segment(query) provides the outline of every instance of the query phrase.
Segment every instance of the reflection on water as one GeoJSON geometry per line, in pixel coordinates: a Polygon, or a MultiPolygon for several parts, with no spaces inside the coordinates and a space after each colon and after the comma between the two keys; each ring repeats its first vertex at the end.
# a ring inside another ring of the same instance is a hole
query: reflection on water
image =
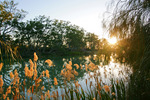
{"type": "MultiPolygon", "coordinates": [[[[53,65],[55,66],[49,67],[45,62],[46,59],[39,59],[37,63],[38,76],[39,75],[40,77],[41,72],[46,70],[46,69],[48,70],[50,74],[50,78],[48,79],[45,78],[43,83],[41,84],[44,85],[46,87],[45,90],[51,90],[51,91],[57,88],[59,93],[60,93],[62,88],[65,87],[64,82],[64,78],[60,75],[61,71],[66,64],[67,62],[68,64],[70,60],[72,63],[72,65],[77,64],[83,67],[81,70],[81,68],[77,69],[76,68],[74,65],[73,68],[74,70],[75,68],[78,73],[78,76],[75,77],[75,80],[73,80],[67,83],[67,84],[74,83],[74,81],[78,81],[79,83],[86,92],[87,86],[86,88],[85,84],[91,84],[91,80],[94,84],[95,79],[93,78],[97,76],[99,80],[103,82],[103,84],[107,84],[110,85],[112,79],[116,81],[123,79],[123,81],[127,83],[128,79],[130,74],[132,74],[132,67],[129,65],[123,62],[123,63],[118,61],[115,57],[117,56],[115,55],[108,56],[104,55],[99,55],[101,56],[93,55],[94,56],[90,55],[89,56],[71,57],[48,57],[53,61],[53,65]],[[85,65],[90,63],[91,62],[98,66],[98,69],[94,71],[88,70],[87,72],[85,67],[85,65]],[[52,80],[56,77],[58,81],[58,87],[56,87],[52,84],[54,84],[54,80],[52,80]],[[90,80],[87,83],[86,82],[86,80],[90,80]]],[[[23,82],[25,76],[24,75],[24,66],[26,63],[29,67],[29,63],[27,60],[26,62],[22,64],[22,66],[17,62],[12,65],[11,65],[10,69],[6,71],[7,73],[8,74],[4,77],[8,80],[10,80],[9,77],[8,78],[10,72],[16,70],[14,69],[18,69],[20,80],[21,81],[23,82]]]]}
{"type": "MultiPolygon", "coordinates": [[[[73,64],[78,64],[78,65],[82,64],[84,68],[85,66],[83,65],[91,63],[92,62],[97,65],[98,65],[99,70],[98,68],[97,73],[101,73],[101,77],[104,82],[109,82],[109,79],[112,78],[116,79],[127,78],[132,72],[132,67],[129,65],[128,64],[119,62],[116,58],[115,60],[115,56],[112,56],[108,57],[104,55],[99,56],[95,55],[91,56],[92,55],[87,56],[73,57],[64,57],[66,58],[60,57],[48,57],[54,62],[52,63],[56,66],[50,68],[43,62],[47,59],[38,60],[38,69],[41,73],[44,69],[49,69],[52,80],[55,77],[60,77],[60,73],[63,68],[63,66],[64,64],[70,62],[68,61],[72,61],[73,64]]],[[[23,66],[18,62],[16,62],[12,65],[8,67],[12,68],[8,70],[8,73],[15,70],[20,68],[25,69],[23,68],[26,63],[29,67],[29,63],[30,62],[26,61],[23,66]]],[[[80,78],[80,80],[84,79],[89,77],[89,74],[85,71],[77,70],[79,74],[78,78],[80,78]]],[[[92,72],[91,73],[92,75],[92,72]]]]}
{"type": "Polygon", "coordinates": [[[116,59],[114,59],[113,55],[112,57],[111,55],[109,60],[110,61],[104,61],[107,59],[108,60],[108,58],[103,55],[100,56],[102,57],[98,57],[95,55],[94,54],[93,58],[90,56],[84,58],[89,62],[90,62],[92,58],[94,61],[92,62],[97,62],[97,60],[99,61],[98,70],[95,71],[97,72],[92,72],[89,71],[83,74],[85,75],[83,77],[78,79],[79,83],[85,90],[86,91],[87,91],[87,87],[85,86],[86,82],[86,80],[90,80],[88,81],[87,82],[88,86],[90,86],[90,82],[92,81],[92,83],[95,83],[95,81],[94,77],[99,77],[97,78],[103,82],[103,84],[111,85],[112,79],[115,81],[120,81],[120,80],[124,81],[125,85],[127,85],[129,80],[129,77],[132,73],[132,67],[130,65],[123,63],[118,62],[118,60],[116,59]],[[107,66],[102,64],[106,64],[106,63],[107,62],[107,66]],[[99,76],[94,76],[97,75],[99,76]]]}

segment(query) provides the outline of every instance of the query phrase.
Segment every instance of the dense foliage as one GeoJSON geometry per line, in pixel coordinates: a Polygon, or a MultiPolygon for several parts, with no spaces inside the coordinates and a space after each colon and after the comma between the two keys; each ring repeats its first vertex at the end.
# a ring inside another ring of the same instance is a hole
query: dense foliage
{"type": "Polygon", "coordinates": [[[3,54],[7,54],[11,52],[13,54],[16,54],[17,49],[23,58],[31,55],[35,51],[39,54],[43,54],[41,55],[48,54],[62,55],[90,53],[93,51],[100,49],[100,42],[101,42],[98,38],[98,36],[93,33],[87,32],[82,28],[76,25],[71,24],[69,21],[66,21],[54,19],[50,19],[50,17],[43,16],[39,16],[33,19],[25,21],[21,20],[25,17],[26,13],[25,11],[17,9],[17,4],[15,4],[13,0],[9,2],[4,0],[3,3],[1,0],[0,7],[1,12],[0,19],[0,39],[1,43],[0,48],[3,53],[1,55],[3,57],[6,55],[2,55],[3,54]],[[7,48],[5,50],[1,49],[3,48],[7,48]],[[8,51],[10,52],[5,52],[8,51]]]}

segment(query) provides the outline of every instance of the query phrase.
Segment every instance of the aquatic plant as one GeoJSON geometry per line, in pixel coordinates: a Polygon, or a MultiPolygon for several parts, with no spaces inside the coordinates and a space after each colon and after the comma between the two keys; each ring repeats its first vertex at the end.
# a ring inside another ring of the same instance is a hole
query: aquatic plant
{"type": "MultiPolygon", "coordinates": [[[[38,57],[35,52],[33,62],[30,58],[29,61],[29,65],[25,64],[24,71],[24,79],[21,79],[21,77],[17,69],[16,69],[12,72],[9,73],[10,81],[9,86],[4,86],[3,78],[1,74],[0,77],[0,94],[1,98],[0,99],[6,99],[8,100],[13,98],[14,100],[21,99],[43,99],[41,100],[50,99],[57,99],[61,98],[62,100],[67,99],[72,100],[77,99],[77,100],[81,99],[83,100],[87,99],[96,100],[111,100],[118,99],[118,100],[127,98],[126,97],[126,88],[124,83],[124,79],[115,81],[116,80],[111,79],[111,84],[107,84],[102,81],[101,72],[100,74],[99,67],[92,62],[91,61],[88,63],[84,65],[73,64],[72,61],[67,62],[63,65],[63,69],[61,70],[60,74],[65,85],[61,88],[61,93],[60,91],[59,93],[57,88],[60,83],[59,84],[59,79],[56,78],[58,77],[54,77],[54,79],[50,81],[50,74],[48,69],[47,69],[43,71],[39,72],[37,65],[38,65],[37,60],[38,62],[38,57]],[[76,76],[79,74],[77,70],[84,70],[88,72],[89,77],[85,79],[85,85],[84,87],[77,81],[79,80],[75,80],[76,76]],[[50,89],[51,88],[55,88],[51,91],[46,89],[45,86],[46,83],[44,81],[48,81],[48,84],[53,83],[53,85],[48,85],[50,89]]],[[[104,68],[104,73],[105,77],[106,77],[112,74],[109,71],[113,70],[110,67],[108,70],[104,68]]],[[[50,67],[54,66],[53,62],[49,59],[48,58],[45,62],[50,67]]],[[[3,65],[3,63],[2,62],[1,65],[1,69],[3,65]]],[[[121,73],[122,72],[118,73],[121,74],[121,73]]]]}

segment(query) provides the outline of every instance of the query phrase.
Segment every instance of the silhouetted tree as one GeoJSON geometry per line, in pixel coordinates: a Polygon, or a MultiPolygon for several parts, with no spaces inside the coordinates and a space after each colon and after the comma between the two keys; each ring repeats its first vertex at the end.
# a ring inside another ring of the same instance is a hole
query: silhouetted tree
{"type": "Polygon", "coordinates": [[[12,36],[13,30],[14,30],[17,23],[19,21],[25,17],[26,12],[22,10],[20,10],[16,8],[17,4],[12,0],[11,1],[3,0],[4,1],[0,1],[0,49],[1,53],[0,54],[1,58],[5,57],[7,54],[7,57],[10,57],[10,55],[13,59],[14,57],[13,53],[14,54],[11,43],[12,43],[13,39],[12,40],[13,34],[12,36]]]}
{"type": "Polygon", "coordinates": [[[0,16],[0,35],[3,36],[3,40],[6,41],[5,36],[6,38],[6,35],[11,33],[14,27],[13,27],[16,23],[17,19],[18,21],[25,17],[25,11],[21,10],[20,10],[16,8],[17,4],[12,0],[10,2],[5,0],[3,1],[1,1],[0,4],[0,13],[1,11],[0,16]]]}
{"type": "Polygon", "coordinates": [[[105,19],[103,23],[104,23],[104,27],[109,30],[110,36],[115,36],[121,39],[127,39],[129,44],[126,48],[130,48],[128,50],[130,51],[129,56],[132,57],[132,55],[135,62],[134,64],[138,64],[137,66],[141,69],[134,69],[138,71],[136,72],[135,72],[131,78],[131,83],[130,81],[131,90],[129,86],[129,90],[128,96],[129,94],[129,99],[142,99],[140,100],[148,99],[149,97],[150,91],[149,93],[150,85],[147,81],[150,75],[149,76],[150,68],[150,36],[149,32],[150,34],[149,28],[150,30],[150,0],[119,0],[116,4],[116,6],[111,16],[109,18],[111,19],[105,19]],[[135,88],[132,90],[133,86],[135,88]]]}
{"type": "Polygon", "coordinates": [[[99,44],[100,46],[99,42],[100,44],[98,37],[98,36],[93,33],[88,33],[90,32],[87,33],[85,38],[88,45],[88,48],[92,50],[100,49],[99,48],[99,44]]]}
{"type": "Polygon", "coordinates": [[[77,50],[82,49],[85,47],[84,36],[85,32],[84,29],[81,28],[75,25],[71,25],[67,27],[66,36],[66,43],[69,48],[69,49],[73,50],[77,50]]]}

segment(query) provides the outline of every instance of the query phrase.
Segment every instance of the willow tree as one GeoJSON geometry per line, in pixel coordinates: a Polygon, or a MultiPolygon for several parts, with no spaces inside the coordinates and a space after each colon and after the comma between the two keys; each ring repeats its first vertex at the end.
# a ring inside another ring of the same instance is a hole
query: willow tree
{"type": "MultiPolygon", "coordinates": [[[[103,20],[103,24],[104,28],[105,28],[109,31],[109,35],[111,36],[115,36],[121,39],[128,39],[130,43],[130,47],[133,52],[138,54],[141,53],[143,57],[144,52],[145,53],[148,54],[145,52],[149,50],[148,49],[150,49],[150,45],[148,44],[150,36],[149,32],[150,22],[150,1],[148,0],[119,0],[119,1],[112,4],[113,5],[115,5],[114,9],[113,6],[109,8],[113,8],[113,9],[112,13],[109,13],[109,17],[103,20]],[[145,48],[149,48],[147,49],[145,48]]],[[[108,16],[108,13],[107,14],[108,16]]]]}
{"type": "Polygon", "coordinates": [[[7,33],[8,35],[11,31],[12,32],[13,27],[16,21],[20,21],[19,20],[24,18],[25,16],[25,11],[17,9],[16,6],[17,6],[17,2],[16,4],[13,0],[9,1],[4,0],[3,2],[0,2],[0,13],[1,11],[0,16],[0,35],[4,36],[3,37],[4,42],[5,41],[5,37],[7,33]]]}
{"type": "Polygon", "coordinates": [[[150,1],[148,0],[120,0],[116,3],[116,7],[114,8],[112,13],[109,13],[112,15],[108,17],[110,18],[110,19],[108,23],[108,19],[104,19],[104,26],[107,26],[109,31],[111,35],[115,35],[119,37],[119,38],[123,38],[131,36],[137,34],[143,34],[142,29],[144,26],[150,22],[150,1]]]}
{"type": "Polygon", "coordinates": [[[10,54],[13,58],[13,54],[12,50],[13,51],[10,45],[11,45],[10,36],[10,35],[13,31],[15,28],[13,27],[17,24],[17,20],[18,21],[25,17],[25,13],[26,15],[25,11],[17,9],[17,2],[16,4],[13,0],[7,1],[9,0],[2,0],[4,1],[0,1],[0,52],[1,60],[3,59],[1,58],[7,55],[10,56],[10,54]]]}
{"type": "Polygon", "coordinates": [[[105,28],[109,31],[109,35],[111,36],[115,36],[123,40],[129,40],[125,42],[128,42],[131,49],[128,50],[133,52],[128,56],[132,56],[132,54],[136,54],[137,56],[140,52],[142,55],[138,58],[140,58],[137,63],[137,59],[133,57],[137,64],[138,63],[139,68],[135,76],[131,78],[131,82],[132,89],[134,86],[134,90],[128,89],[131,90],[129,96],[131,97],[128,99],[147,99],[145,98],[149,96],[148,94],[150,94],[149,89],[150,89],[150,85],[147,79],[149,79],[150,77],[150,33],[150,0],[118,0],[117,2],[113,2],[111,5],[111,7],[109,6],[111,9],[107,11],[109,11],[112,10],[112,13],[109,12],[109,17],[103,20],[104,28],[105,28]],[[115,8],[114,6],[115,4],[115,8]]]}

